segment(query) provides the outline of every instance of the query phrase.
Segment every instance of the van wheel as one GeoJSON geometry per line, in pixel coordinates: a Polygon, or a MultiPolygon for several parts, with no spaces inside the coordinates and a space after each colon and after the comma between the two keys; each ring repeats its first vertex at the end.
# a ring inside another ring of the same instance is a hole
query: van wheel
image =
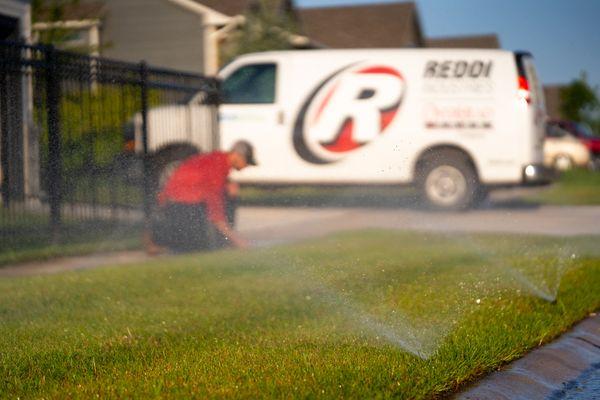
{"type": "Polygon", "coordinates": [[[422,199],[432,208],[438,210],[451,211],[464,210],[474,205],[485,191],[479,184],[476,172],[466,155],[456,150],[445,150],[427,156],[421,161],[417,180],[422,199]]]}
{"type": "Polygon", "coordinates": [[[574,163],[572,159],[569,155],[564,154],[560,154],[555,157],[554,162],[554,168],[559,171],[566,171],[572,169],[574,163]]]}

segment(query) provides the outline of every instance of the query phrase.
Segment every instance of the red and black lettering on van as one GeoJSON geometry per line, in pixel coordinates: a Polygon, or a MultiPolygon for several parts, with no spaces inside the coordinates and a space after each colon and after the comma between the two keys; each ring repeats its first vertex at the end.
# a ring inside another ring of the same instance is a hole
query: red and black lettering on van
{"type": "Polygon", "coordinates": [[[470,61],[462,60],[445,60],[437,61],[431,60],[426,63],[424,74],[424,78],[436,78],[449,79],[454,78],[458,79],[463,78],[489,78],[491,75],[493,64],[492,60],[487,61],[479,60],[470,61]]]}

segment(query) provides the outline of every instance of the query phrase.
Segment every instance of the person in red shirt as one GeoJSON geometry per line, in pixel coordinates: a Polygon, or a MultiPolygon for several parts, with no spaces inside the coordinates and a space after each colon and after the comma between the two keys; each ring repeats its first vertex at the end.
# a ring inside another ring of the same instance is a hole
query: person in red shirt
{"type": "Polygon", "coordinates": [[[252,146],[243,140],[235,144],[229,152],[216,152],[194,155],[183,161],[170,176],[158,196],[160,219],[153,224],[151,237],[146,237],[146,245],[149,253],[161,252],[161,247],[180,252],[217,248],[230,245],[240,248],[247,248],[247,241],[234,232],[228,220],[225,202],[230,192],[228,178],[231,169],[241,170],[250,165],[256,165],[252,146]]]}

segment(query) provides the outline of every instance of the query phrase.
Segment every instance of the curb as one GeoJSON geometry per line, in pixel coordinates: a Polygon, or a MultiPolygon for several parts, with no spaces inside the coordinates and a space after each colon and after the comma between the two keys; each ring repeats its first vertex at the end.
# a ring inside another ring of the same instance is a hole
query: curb
{"type": "Polygon", "coordinates": [[[594,369],[600,362],[600,314],[593,313],[590,317],[577,325],[569,332],[550,344],[537,349],[520,359],[512,363],[505,369],[493,373],[470,388],[458,394],[455,399],[468,400],[484,400],[545,399],[549,398],[558,399],[571,390],[578,390],[574,381],[594,369]]]}

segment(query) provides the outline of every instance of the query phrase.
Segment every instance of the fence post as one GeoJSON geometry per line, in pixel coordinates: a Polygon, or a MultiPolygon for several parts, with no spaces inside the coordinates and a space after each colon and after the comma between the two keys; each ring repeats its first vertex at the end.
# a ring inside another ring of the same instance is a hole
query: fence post
{"type": "Polygon", "coordinates": [[[213,85],[209,86],[211,87],[212,92],[209,96],[211,102],[212,110],[212,124],[211,128],[212,144],[212,149],[213,151],[221,149],[220,133],[219,112],[219,108],[221,104],[221,84],[219,80],[213,77],[213,85]]]}
{"type": "MultiPolygon", "coordinates": [[[[10,169],[10,164],[8,160],[9,154],[9,125],[8,120],[9,116],[8,81],[8,62],[6,55],[9,51],[3,52],[1,62],[7,65],[0,65],[0,167],[1,175],[0,190],[3,207],[8,208],[10,200],[10,185],[9,178],[12,172],[10,169]]],[[[15,62],[11,58],[10,62],[15,62]]]]}
{"type": "Polygon", "coordinates": [[[151,168],[148,155],[148,66],[143,60],[140,64],[141,99],[142,134],[143,158],[143,179],[144,201],[143,206],[145,227],[149,230],[151,219],[151,209],[153,192],[151,178],[151,168]]]}
{"type": "Polygon", "coordinates": [[[59,72],[57,56],[56,52],[53,46],[49,46],[45,50],[46,72],[45,76],[46,90],[48,137],[48,194],[50,209],[50,227],[53,241],[57,242],[60,237],[62,220],[61,219],[62,191],[62,156],[60,122],[60,103],[61,93],[59,72]]]}

